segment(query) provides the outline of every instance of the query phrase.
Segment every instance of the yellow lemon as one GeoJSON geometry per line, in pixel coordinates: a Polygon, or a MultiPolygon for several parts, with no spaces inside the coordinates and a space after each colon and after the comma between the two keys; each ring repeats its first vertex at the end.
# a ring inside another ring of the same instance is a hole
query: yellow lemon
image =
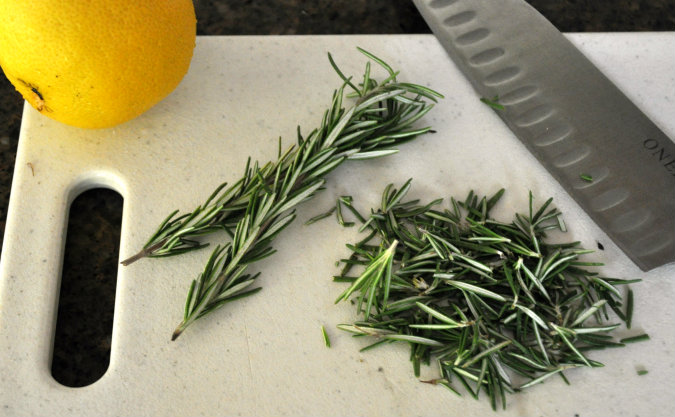
{"type": "Polygon", "coordinates": [[[72,1],[52,0],[30,1],[26,0],[0,0],[0,65],[8,79],[29,103],[44,115],[70,125],[88,128],[110,127],[127,121],[143,113],[172,92],[180,82],[188,70],[195,45],[196,21],[192,0],[83,0],[72,1]]]}

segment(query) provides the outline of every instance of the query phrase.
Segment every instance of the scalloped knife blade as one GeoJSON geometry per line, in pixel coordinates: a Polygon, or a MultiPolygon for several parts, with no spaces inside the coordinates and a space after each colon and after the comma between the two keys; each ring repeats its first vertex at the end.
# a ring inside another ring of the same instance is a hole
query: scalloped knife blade
{"type": "Polygon", "coordinates": [[[470,81],[481,97],[498,97],[498,103],[504,107],[496,112],[514,133],[586,212],[629,257],[644,271],[675,261],[675,144],[599,70],[545,18],[523,0],[413,0],[423,17],[454,62],[470,81]]]}

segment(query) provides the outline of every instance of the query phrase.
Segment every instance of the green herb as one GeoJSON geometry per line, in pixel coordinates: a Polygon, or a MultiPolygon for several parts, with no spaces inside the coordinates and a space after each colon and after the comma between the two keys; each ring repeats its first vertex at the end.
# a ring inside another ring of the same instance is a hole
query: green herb
{"type": "Polygon", "coordinates": [[[325,345],[329,348],[331,347],[331,343],[328,335],[324,326],[322,324],[321,329],[321,330],[325,345]]]}
{"type": "Polygon", "coordinates": [[[331,209],[326,212],[313,217],[308,220],[305,224],[306,225],[310,225],[318,221],[328,217],[337,209],[333,206],[331,209]]]}
{"type": "Polygon", "coordinates": [[[588,174],[580,174],[580,177],[583,181],[591,183],[594,180],[592,176],[588,174]]]}
{"type": "Polygon", "coordinates": [[[637,373],[640,377],[641,376],[648,374],[648,370],[638,370],[637,373]]]}
{"type": "Polygon", "coordinates": [[[342,213],[342,208],[343,204],[348,204],[351,202],[350,197],[340,197],[337,201],[335,208],[336,208],[336,216],[339,224],[343,226],[344,227],[350,227],[354,226],[354,222],[345,222],[342,213]]]}
{"type": "Polygon", "coordinates": [[[626,319],[626,326],[629,330],[630,329],[632,325],[632,320],[634,305],[634,296],[633,292],[630,288],[627,294],[626,311],[625,315],[626,319]]]}
{"type": "Polygon", "coordinates": [[[634,336],[621,339],[620,342],[623,343],[632,343],[645,341],[650,340],[650,338],[648,334],[643,334],[635,336],[634,336]]]}
{"type": "Polygon", "coordinates": [[[384,62],[366,51],[359,49],[364,55],[384,68],[389,76],[379,84],[370,76],[370,60],[366,65],[364,76],[359,84],[343,75],[329,54],[330,63],[344,83],[334,92],[331,105],[325,112],[320,127],[303,137],[298,127],[297,143],[283,152],[280,138],[278,160],[264,164],[247,162],[242,177],[232,185],[222,184],[199,206],[191,212],[176,217],[177,211],[168,216],[138,254],[121,263],[127,265],[141,258],[171,256],[201,248],[206,245],[198,239],[203,235],[223,231],[231,237],[230,241],[215,249],[202,272],[191,284],[185,305],[183,320],[174,332],[172,339],[177,338],[191,323],[229,302],[252,294],[260,289],[249,290],[257,276],[245,273],[249,265],[274,253],[271,243],[276,236],[295,219],[295,207],[324,189],[325,176],[347,160],[371,159],[396,153],[395,147],[430,131],[429,127],[417,128],[413,125],[431,110],[436,99],[443,96],[426,87],[397,81],[397,72],[384,62]],[[342,106],[346,88],[351,88],[355,102],[348,110],[342,106]]]}
{"type": "MultiPolygon", "coordinates": [[[[483,390],[493,407],[506,404],[506,394],[521,391],[557,375],[567,382],[565,372],[575,368],[604,366],[587,356],[588,351],[621,346],[640,337],[615,341],[611,334],[621,323],[609,322],[609,309],[620,312],[623,301],[618,286],[637,282],[604,277],[586,267],[601,265],[581,259],[588,252],[577,243],[548,243],[548,234],[563,230],[559,211],[553,207],[551,198],[536,209],[531,192],[528,213],[515,215],[513,222],[506,223],[491,219],[490,212],[503,194],[503,189],[491,197],[480,197],[472,192],[461,202],[451,198],[448,210],[440,208],[440,198],[427,204],[403,200],[411,185],[409,180],[398,190],[391,184],[383,192],[381,207],[363,222],[362,230],[369,232],[366,238],[348,248],[352,251],[336,281],[350,283],[337,301],[354,300],[360,319],[351,324],[340,324],[338,328],[375,341],[363,350],[399,341],[409,343],[414,374],[419,377],[421,364],[437,363],[440,377],[422,382],[441,385],[458,394],[461,387],[476,399],[483,390]]],[[[626,316],[632,315],[632,303],[626,316]]]]}
{"type": "Polygon", "coordinates": [[[505,108],[503,105],[498,103],[500,97],[496,96],[491,99],[483,98],[480,99],[480,101],[496,110],[504,110],[505,108]]]}

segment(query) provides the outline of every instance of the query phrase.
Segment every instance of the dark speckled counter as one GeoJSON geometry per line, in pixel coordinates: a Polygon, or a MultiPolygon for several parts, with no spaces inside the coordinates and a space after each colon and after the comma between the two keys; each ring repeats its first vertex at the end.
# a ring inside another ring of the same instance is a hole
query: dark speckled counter
{"type": "MultiPolygon", "coordinates": [[[[122,198],[114,192],[96,189],[77,199],[73,206],[64,263],[64,273],[52,371],[57,380],[68,386],[88,385],[102,375],[107,367],[110,348],[110,328],[112,320],[122,198]],[[87,248],[97,247],[96,256],[86,255],[87,248]]],[[[372,34],[427,33],[430,31],[409,0],[227,0],[200,0],[197,7],[198,35],[372,34]]],[[[563,32],[675,31],[675,0],[528,0],[563,32]]],[[[23,100],[4,77],[0,77],[0,236],[4,235],[4,230],[19,133],[23,100]]]]}

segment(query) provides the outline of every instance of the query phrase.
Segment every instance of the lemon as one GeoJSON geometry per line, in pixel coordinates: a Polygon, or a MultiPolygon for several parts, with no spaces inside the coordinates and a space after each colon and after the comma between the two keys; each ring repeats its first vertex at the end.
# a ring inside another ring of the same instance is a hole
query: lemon
{"type": "Polygon", "coordinates": [[[33,1],[18,0],[0,0],[0,65],[8,79],[29,103],[42,114],[66,124],[86,128],[100,128],[114,126],[134,118],[146,111],[174,90],[188,70],[195,46],[196,20],[192,0],[100,0],[74,1],[50,0],[33,1]]]}

